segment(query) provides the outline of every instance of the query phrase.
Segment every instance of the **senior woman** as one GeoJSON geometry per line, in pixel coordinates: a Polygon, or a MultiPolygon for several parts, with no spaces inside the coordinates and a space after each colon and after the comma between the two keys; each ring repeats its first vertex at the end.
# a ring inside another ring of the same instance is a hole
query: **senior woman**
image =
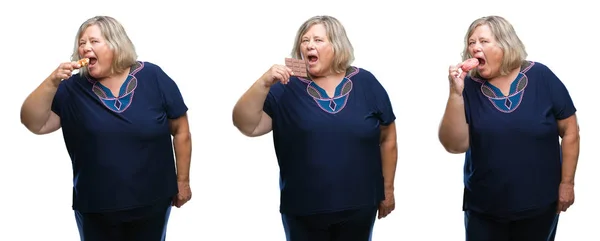
{"type": "Polygon", "coordinates": [[[157,241],[165,239],[166,227],[171,205],[180,207],[192,197],[189,182],[189,170],[191,154],[191,140],[186,113],[188,109],[176,84],[160,67],[149,62],[138,61],[134,46],[120,23],[112,17],[96,16],[84,22],[77,31],[72,61],[63,63],[26,98],[21,108],[21,122],[34,134],[49,134],[61,128],[66,146],[72,162],[74,180],[73,207],[81,238],[86,241],[117,241],[122,240],[157,241]],[[84,58],[89,59],[89,65],[82,67],[77,61],[84,58]],[[79,74],[73,74],[74,69],[79,69],[79,74]]]}
{"type": "Polygon", "coordinates": [[[539,241],[554,240],[559,213],[566,210],[574,201],[574,179],[579,151],[579,133],[574,104],[566,87],[550,68],[539,62],[526,60],[527,54],[524,46],[513,27],[507,20],[499,16],[490,16],[477,19],[469,27],[465,37],[463,60],[475,58],[480,62],[472,71],[458,72],[463,63],[449,67],[450,93],[439,131],[440,142],[449,153],[465,153],[464,178],[464,201],[466,240],[506,240],[539,241]]]}
{"type": "Polygon", "coordinates": [[[295,77],[289,67],[275,64],[259,78],[239,100],[233,109],[233,123],[245,136],[256,137],[273,131],[273,140],[280,171],[281,202],[280,210],[288,241],[369,241],[376,216],[383,218],[394,209],[394,179],[397,155],[395,117],[387,92],[374,75],[368,71],[351,65],[354,58],[353,49],[343,26],[336,18],[329,16],[316,16],[309,19],[300,26],[293,46],[292,57],[305,60],[309,78],[295,77]]]}

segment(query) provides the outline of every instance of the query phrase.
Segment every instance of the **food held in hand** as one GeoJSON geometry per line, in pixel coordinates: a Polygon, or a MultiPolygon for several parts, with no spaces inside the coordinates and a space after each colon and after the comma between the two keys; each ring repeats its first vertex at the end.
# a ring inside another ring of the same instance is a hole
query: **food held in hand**
{"type": "Polygon", "coordinates": [[[89,64],[89,58],[82,58],[84,59],[80,59],[78,62],[78,63],[81,67],[85,67],[86,66],[89,64]]]}
{"type": "Polygon", "coordinates": [[[305,61],[300,59],[289,58],[285,58],[285,66],[291,69],[293,73],[294,76],[301,77],[307,77],[307,69],[305,61]]]}
{"type": "Polygon", "coordinates": [[[461,66],[461,69],[465,72],[467,72],[473,69],[479,65],[479,60],[476,58],[472,58],[465,60],[461,66]]]}

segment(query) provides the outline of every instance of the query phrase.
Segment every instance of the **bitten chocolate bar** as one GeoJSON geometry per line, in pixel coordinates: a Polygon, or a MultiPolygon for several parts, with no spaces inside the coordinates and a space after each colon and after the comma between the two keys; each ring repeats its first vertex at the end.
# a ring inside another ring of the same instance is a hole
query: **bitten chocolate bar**
{"type": "Polygon", "coordinates": [[[307,69],[305,61],[300,59],[289,58],[285,58],[285,64],[288,68],[292,69],[293,75],[299,77],[307,77],[307,69]]]}

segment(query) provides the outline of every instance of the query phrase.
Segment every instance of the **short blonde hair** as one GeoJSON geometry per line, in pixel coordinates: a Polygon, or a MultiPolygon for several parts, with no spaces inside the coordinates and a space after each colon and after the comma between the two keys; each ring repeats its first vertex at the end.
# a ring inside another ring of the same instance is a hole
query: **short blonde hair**
{"type": "MultiPolygon", "coordinates": [[[[498,16],[486,16],[473,21],[469,27],[464,39],[465,45],[462,55],[462,59],[463,61],[472,57],[468,51],[469,39],[477,27],[484,25],[487,25],[490,29],[494,38],[503,52],[503,57],[500,69],[500,74],[505,75],[514,69],[520,67],[523,61],[525,61],[528,55],[524,45],[516,33],[515,29],[513,27],[505,18],[498,16]]],[[[476,77],[480,77],[476,69],[471,71],[470,75],[476,77]]]]}
{"type": "Polygon", "coordinates": [[[343,73],[349,68],[354,60],[354,49],[347,35],[344,27],[339,20],[331,16],[321,15],[323,16],[314,16],[303,23],[297,31],[295,40],[292,51],[292,58],[302,59],[300,46],[302,41],[302,37],[313,25],[322,24],[326,30],[328,40],[332,43],[334,55],[332,70],[336,73],[343,73]]]}
{"type": "MultiPolygon", "coordinates": [[[[80,26],[75,39],[75,44],[71,58],[72,61],[78,61],[81,57],[78,50],[79,46],[79,40],[84,31],[90,26],[95,25],[99,27],[103,37],[109,47],[113,52],[113,62],[111,63],[110,74],[119,73],[132,66],[137,62],[137,54],[134,45],[128,36],[123,26],[114,18],[107,16],[96,16],[89,19],[80,26]]],[[[86,68],[80,69],[80,74],[83,76],[88,74],[86,68]]]]}

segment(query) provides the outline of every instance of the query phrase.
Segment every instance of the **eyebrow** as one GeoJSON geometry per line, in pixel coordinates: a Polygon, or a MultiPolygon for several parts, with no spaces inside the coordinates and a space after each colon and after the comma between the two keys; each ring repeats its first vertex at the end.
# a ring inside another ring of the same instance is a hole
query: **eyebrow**
{"type": "Polygon", "coordinates": [[[468,41],[480,40],[484,39],[482,40],[487,40],[490,38],[486,37],[480,37],[478,38],[469,38],[468,41]]]}
{"type": "MultiPolygon", "coordinates": [[[[96,37],[89,37],[89,39],[94,40],[100,39],[96,37]]],[[[80,42],[84,40],[84,38],[80,38],[79,40],[80,42]]]]}
{"type": "MultiPolygon", "coordinates": [[[[314,35],[316,36],[313,36],[313,38],[323,38],[323,36],[318,35],[314,35]]],[[[303,36],[302,39],[310,39],[310,37],[303,36]]]]}

